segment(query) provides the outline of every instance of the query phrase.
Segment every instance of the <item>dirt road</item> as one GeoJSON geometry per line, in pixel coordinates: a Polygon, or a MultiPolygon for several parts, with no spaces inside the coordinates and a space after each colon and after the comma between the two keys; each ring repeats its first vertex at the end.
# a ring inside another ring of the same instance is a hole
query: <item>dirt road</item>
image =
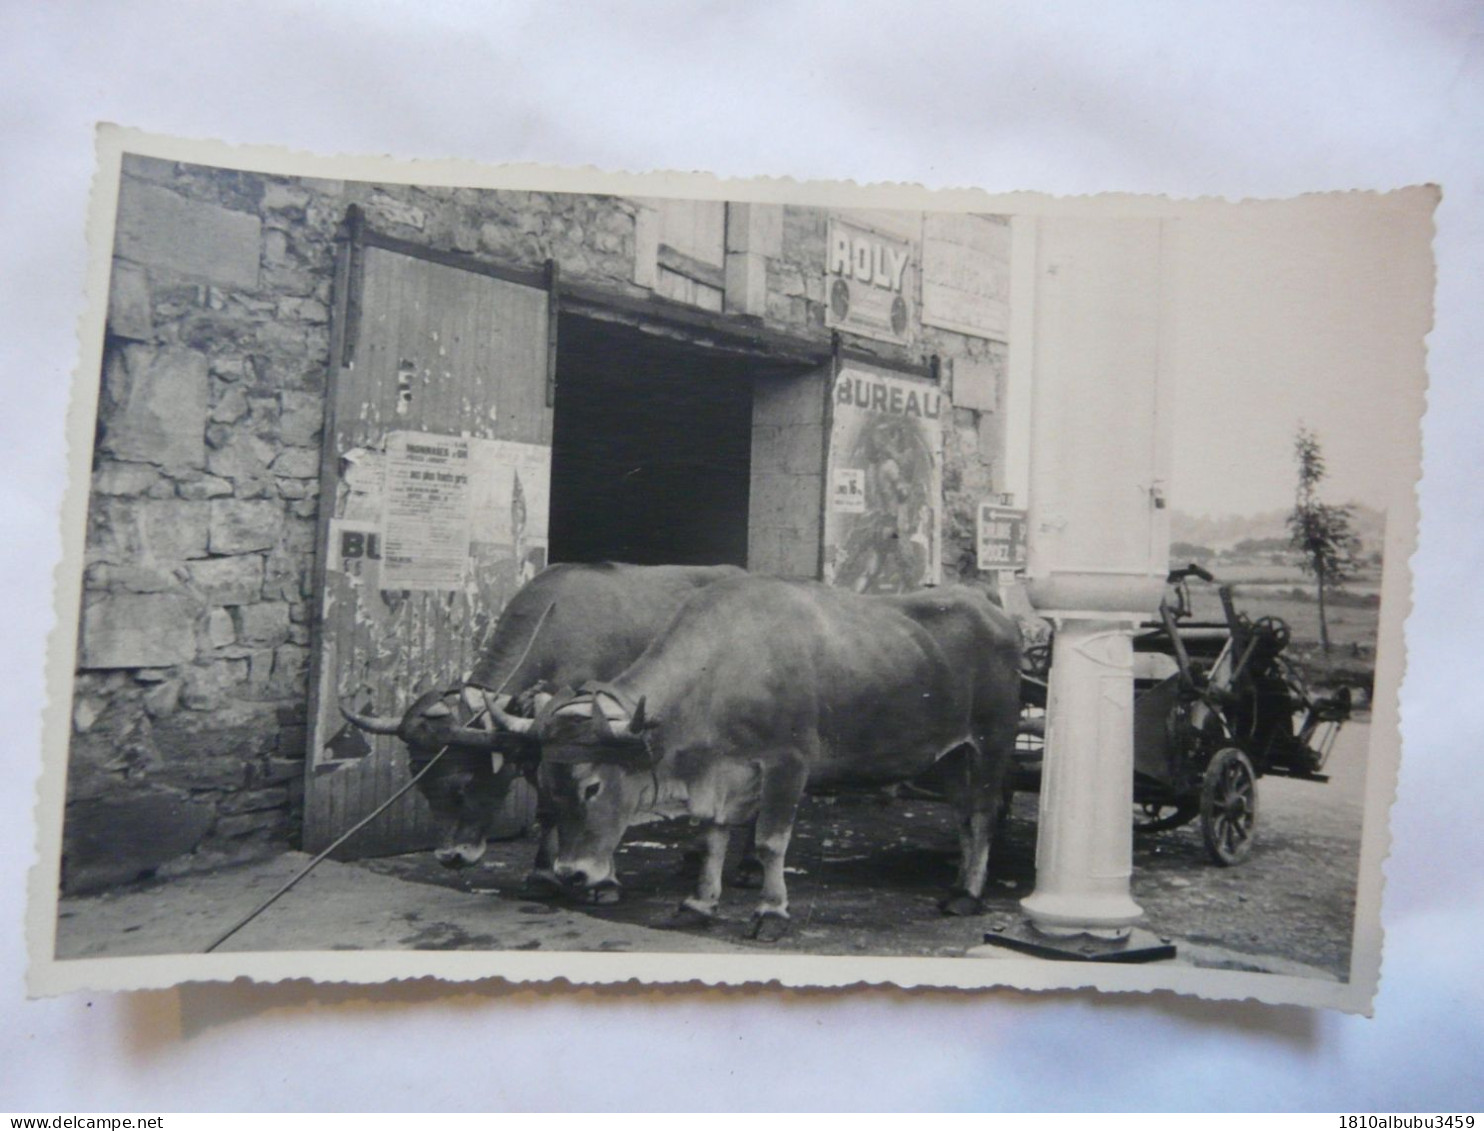
{"type": "MultiPolygon", "coordinates": [[[[1250,859],[1234,869],[1209,863],[1196,825],[1135,840],[1133,893],[1155,931],[1185,940],[1316,966],[1341,979],[1348,973],[1369,725],[1356,721],[1343,730],[1329,767],[1334,777],[1328,784],[1267,777],[1260,783],[1258,840],[1250,859]]],[[[772,949],[822,954],[955,955],[981,942],[987,924],[1012,921],[1019,914],[1017,901],[1034,889],[1035,796],[1018,796],[991,863],[988,918],[956,919],[942,916],[935,905],[953,876],[955,841],[949,808],[929,800],[898,800],[885,804],[870,796],[805,799],[791,849],[789,880],[795,929],[772,949]]],[[[625,896],[617,906],[565,908],[598,920],[662,929],[692,882],[683,858],[696,832],[682,821],[641,826],[630,831],[618,858],[625,896]]],[[[517,894],[534,848],[529,840],[494,845],[482,866],[467,872],[445,872],[426,854],[364,862],[364,867],[400,878],[529,902],[517,894]]],[[[725,894],[720,921],[705,933],[713,939],[746,944],[745,931],[756,893],[732,888],[725,894]]]]}

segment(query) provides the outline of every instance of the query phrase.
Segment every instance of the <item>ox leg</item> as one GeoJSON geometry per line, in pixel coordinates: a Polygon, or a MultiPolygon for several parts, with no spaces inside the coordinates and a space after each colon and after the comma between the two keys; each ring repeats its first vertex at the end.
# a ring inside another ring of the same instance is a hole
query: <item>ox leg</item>
{"type": "Polygon", "coordinates": [[[1001,801],[999,775],[992,773],[990,761],[977,749],[965,748],[951,756],[958,763],[946,777],[947,793],[956,812],[960,845],[960,858],[957,878],[953,891],[939,905],[943,913],[962,916],[983,914],[985,908],[982,897],[987,875],[987,865],[997,812],[1001,801]]]}
{"type": "Polygon", "coordinates": [[[766,942],[776,941],[786,933],[789,919],[784,864],[796,811],[807,780],[807,772],[802,758],[796,758],[778,766],[764,768],[760,804],[755,830],[756,847],[763,871],[762,891],[751,929],[751,937],[766,942]]]}
{"type": "Polygon", "coordinates": [[[730,839],[731,828],[721,823],[707,823],[703,831],[704,854],[696,893],[684,899],[673,918],[676,926],[709,926],[714,920],[722,892],[724,863],[730,839]]]}
{"type": "Polygon", "coordinates": [[[763,864],[758,854],[756,824],[751,822],[747,827],[747,837],[743,855],[739,861],[732,878],[733,884],[739,888],[756,889],[761,887],[763,880],[763,864]]]}

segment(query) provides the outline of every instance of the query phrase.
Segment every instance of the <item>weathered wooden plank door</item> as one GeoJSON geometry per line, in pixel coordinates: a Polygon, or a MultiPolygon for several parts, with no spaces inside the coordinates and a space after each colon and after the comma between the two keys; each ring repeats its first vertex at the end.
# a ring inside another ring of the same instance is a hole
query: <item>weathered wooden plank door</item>
{"type": "MultiPolygon", "coordinates": [[[[552,413],[547,390],[555,310],[538,278],[498,277],[476,264],[425,252],[365,231],[354,221],[337,272],[336,320],[326,418],[317,590],[321,625],[313,662],[304,848],[319,852],[408,781],[407,757],[400,739],[366,735],[344,723],[337,706],[397,716],[424,690],[454,685],[471,667],[477,650],[513,592],[546,563],[552,413]]],[[[346,858],[417,850],[432,843],[434,830],[424,799],[412,789],[336,853],[346,858]]],[[[511,807],[529,806],[531,797],[522,794],[511,807]]]]}

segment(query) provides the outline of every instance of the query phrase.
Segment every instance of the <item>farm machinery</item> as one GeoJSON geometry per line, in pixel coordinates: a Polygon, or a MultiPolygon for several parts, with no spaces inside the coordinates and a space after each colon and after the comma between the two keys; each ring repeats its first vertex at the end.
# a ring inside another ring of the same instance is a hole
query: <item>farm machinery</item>
{"type": "MultiPolygon", "coordinates": [[[[1315,694],[1285,653],[1292,635],[1283,619],[1266,615],[1254,620],[1236,609],[1231,585],[1218,585],[1223,621],[1193,620],[1189,581],[1217,584],[1210,572],[1194,564],[1169,573],[1167,590],[1154,621],[1134,635],[1134,832],[1150,833],[1177,828],[1199,817],[1205,847],[1213,860],[1226,867],[1240,863],[1251,852],[1257,819],[1257,779],[1270,774],[1321,782],[1329,780],[1323,772],[1342,724],[1351,716],[1349,688],[1327,695],[1315,694]]],[[[1023,673],[1021,734],[1010,782],[1012,789],[1039,790],[1053,642],[1027,649],[1023,673]]]]}

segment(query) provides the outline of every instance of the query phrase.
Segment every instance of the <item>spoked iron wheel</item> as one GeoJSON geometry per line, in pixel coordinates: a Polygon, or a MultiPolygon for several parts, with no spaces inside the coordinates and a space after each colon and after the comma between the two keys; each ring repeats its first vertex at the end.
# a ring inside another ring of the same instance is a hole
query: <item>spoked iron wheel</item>
{"type": "Polygon", "coordinates": [[[1137,836],[1171,830],[1183,826],[1200,813],[1199,805],[1193,802],[1134,802],[1133,831],[1137,836]]]}
{"type": "Polygon", "coordinates": [[[1211,761],[1203,778],[1200,808],[1203,839],[1210,855],[1219,865],[1230,866],[1240,863],[1250,854],[1255,831],[1257,812],[1256,775],[1247,756],[1236,747],[1227,747],[1218,751],[1211,761]]]}

